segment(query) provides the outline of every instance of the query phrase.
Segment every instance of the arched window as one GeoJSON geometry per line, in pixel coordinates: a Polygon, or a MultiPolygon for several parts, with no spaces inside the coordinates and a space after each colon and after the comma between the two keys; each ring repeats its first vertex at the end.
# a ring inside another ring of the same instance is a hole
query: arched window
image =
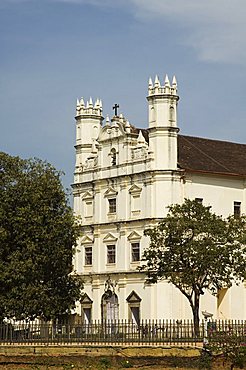
{"type": "Polygon", "coordinates": [[[113,148],[111,150],[111,164],[112,166],[116,166],[117,162],[117,155],[116,150],[117,149],[113,148]]]}
{"type": "Polygon", "coordinates": [[[103,295],[101,301],[101,309],[102,321],[105,322],[105,321],[110,322],[117,320],[118,320],[118,315],[119,307],[118,298],[116,294],[112,291],[111,290],[107,290],[103,295]]]}
{"type": "Polygon", "coordinates": [[[175,121],[175,110],[173,106],[170,106],[169,113],[170,121],[171,123],[175,121]]]}

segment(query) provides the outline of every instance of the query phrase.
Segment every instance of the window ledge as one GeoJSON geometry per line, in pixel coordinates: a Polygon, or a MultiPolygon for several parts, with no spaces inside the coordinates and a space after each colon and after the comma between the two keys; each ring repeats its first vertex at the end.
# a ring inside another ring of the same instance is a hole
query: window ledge
{"type": "Polygon", "coordinates": [[[116,218],[117,214],[115,213],[108,213],[107,215],[109,220],[112,221],[116,220],[116,218]]]}
{"type": "Polygon", "coordinates": [[[132,212],[132,216],[135,217],[140,215],[141,211],[142,210],[135,210],[133,211],[132,212]]]}

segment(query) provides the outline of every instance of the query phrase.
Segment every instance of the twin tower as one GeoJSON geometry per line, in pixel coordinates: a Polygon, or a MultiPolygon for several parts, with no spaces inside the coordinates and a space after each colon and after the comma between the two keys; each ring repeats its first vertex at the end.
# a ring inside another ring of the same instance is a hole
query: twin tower
{"type": "MultiPolygon", "coordinates": [[[[148,121],[149,151],[153,152],[153,156],[155,163],[155,169],[168,170],[177,170],[177,135],[179,130],[177,126],[177,105],[179,98],[177,94],[177,83],[174,76],[171,83],[166,75],[162,85],[157,75],[153,83],[150,77],[149,81],[147,101],[148,101],[148,121]]],[[[115,127],[118,123],[123,130],[122,134],[129,136],[136,135],[136,128],[132,125],[122,115],[112,117],[111,124],[107,117],[105,126],[103,116],[102,101],[98,99],[93,103],[92,99],[85,103],[83,99],[77,101],[76,114],[76,158],[76,168],[83,167],[83,164],[97,146],[101,146],[98,140],[101,131],[103,127],[111,125],[115,127]]]]}

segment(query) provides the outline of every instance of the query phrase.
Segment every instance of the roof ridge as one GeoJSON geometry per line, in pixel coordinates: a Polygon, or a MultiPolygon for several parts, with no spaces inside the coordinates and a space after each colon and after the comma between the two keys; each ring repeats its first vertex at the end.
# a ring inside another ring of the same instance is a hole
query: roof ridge
{"type": "Polygon", "coordinates": [[[242,143],[234,142],[235,141],[224,140],[208,138],[206,138],[198,136],[187,135],[179,134],[180,137],[187,138],[191,138],[204,140],[208,141],[219,142],[230,144],[246,146],[246,144],[242,143]]]}

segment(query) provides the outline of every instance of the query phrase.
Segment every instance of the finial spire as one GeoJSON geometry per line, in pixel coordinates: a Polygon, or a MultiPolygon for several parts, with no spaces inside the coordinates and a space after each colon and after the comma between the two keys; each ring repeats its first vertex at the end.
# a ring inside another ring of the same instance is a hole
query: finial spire
{"type": "Polygon", "coordinates": [[[110,120],[108,115],[107,114],[106,119],[105,126],[110,127],[110,120]]]}
{"type": "Polygon", "coordinates": [[[172,85],[172,92],[175,94],[177,94],[177,83],[175,75],[173,76],[172,85]]]}
{"type": "Polygon", "coordinates": [[[165,80],[165,85],[166,87],[170,87],[170,82],[167,74],[166,73],[165,80]]]}
{"type": "Polygon", "coordinates": [[[153,83],[151,77],[149,79],[149,88],[153,88],[153,83]]]}
{"type": "Polygon", "coordinates": [[[160,86],[160,82],[158,77],[156,74],[155,79],[155,87],[159,87],[160,86]]]}
{"type": "Polygon", "coordinates": [[[82,107],[86,106],[85,105],[83,97],[81,97],[80,102],[80,106],[82,107]]]}
{"type": "Polygon", "coordinates": [[[144,138],[141,129],[139,132],[138,139],[137,140],[138,144],[144,144],[145,143],[145,139],[144,138]]]}
{"type": "Polygon", "coordinates": [[[132,132],[131,131],[131,127],[129,122],[127,119],[125,126],[125,131],[128,133],[132,132]]]}
{"type": "Polygon", "coordinates": [[[99,106],[99,99],[97,98],[95,102],[94,108],[98,108],[99,106]]]}

